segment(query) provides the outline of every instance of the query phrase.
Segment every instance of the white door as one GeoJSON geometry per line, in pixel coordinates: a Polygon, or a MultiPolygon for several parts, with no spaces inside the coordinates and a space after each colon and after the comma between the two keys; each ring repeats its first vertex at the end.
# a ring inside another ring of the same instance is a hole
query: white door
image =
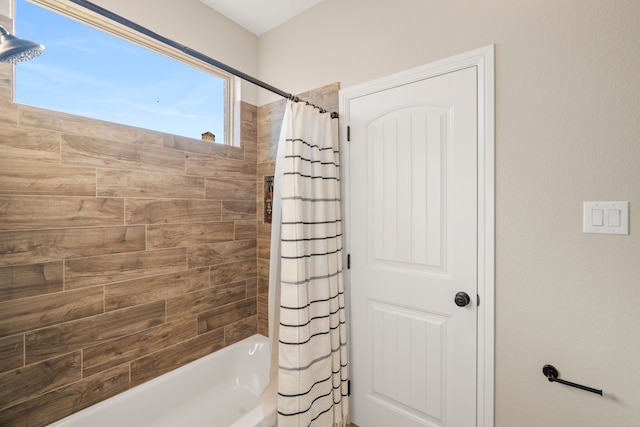
{"type": "Polygon", "coordinates": [[[478,270],[478,101],[477,66],[466,68],[349,99],[346,118],[350,131],[347,171],[348,217],[347,241],[351,260],[349,273],[350,303],[351,395],[353,422],[362,427],[398,427],[429,426],[476,427],[478,270]],[[469,296],[468,305],[457,306],[466,302],[460,292],[469,296]]]}

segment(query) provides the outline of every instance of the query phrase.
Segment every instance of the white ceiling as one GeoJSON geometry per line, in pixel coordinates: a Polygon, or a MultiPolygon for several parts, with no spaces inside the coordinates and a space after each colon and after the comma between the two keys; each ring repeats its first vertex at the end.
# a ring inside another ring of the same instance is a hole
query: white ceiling
{"type": "Polygon", "coordinates": [[[259,35],[275,27],[301,13],[309,8],[314,6],[323,0],[202,0],[200,1],[255,34],[259,35]]]}

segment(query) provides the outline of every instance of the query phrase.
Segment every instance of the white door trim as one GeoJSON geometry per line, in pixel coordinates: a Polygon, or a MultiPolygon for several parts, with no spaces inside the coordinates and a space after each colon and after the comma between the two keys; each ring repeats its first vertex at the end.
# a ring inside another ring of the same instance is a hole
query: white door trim
{"type": "MultiPolygon", "coordinates": [[[[340,134],[343,171],[343,193],[345,200],[349,200],[349,144],[347,140],[347,127],[349,123],[349,101],[362,96],[443,74],[474,66],[477,67],[478,85],[478,208],[477,216],[478,220],[478,294],[481,302],[478,307],[477,402],[477,427],[494,427],[494,406],[495,282],[495,158],[494,101],[494,46],[491,45],[389,76],[340,90],[340,134]]],[[[349,230],[349,211],[344,214],[346,233],[344,237],[345,258],[350,251],[349,230]]],[[[349,298],[349,274],[345,275],[347,298],[349,298]]],[[[345,209],[349,209],[348,204],[344,204],[345,209]]]]}

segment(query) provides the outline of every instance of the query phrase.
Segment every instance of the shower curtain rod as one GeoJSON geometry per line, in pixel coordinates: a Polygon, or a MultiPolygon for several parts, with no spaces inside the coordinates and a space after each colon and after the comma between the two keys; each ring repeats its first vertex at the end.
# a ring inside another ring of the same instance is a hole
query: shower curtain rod
{"type": "MultiPolygon", "coordinates": [[[[323,108],[301,99],[294,95],[281,90],[232,67],[190,48],[165,37],[150,30],[123,17],[86,0],[68,0],[71,2],[136,31],[152,38],[195,58],[267,90],[295,102],[305,102],[306,104],[318,109],[322,113],[329,112],[323,108]]],[[[338,113],[331,112],[331,118],[338,118],[338,113]]]]}

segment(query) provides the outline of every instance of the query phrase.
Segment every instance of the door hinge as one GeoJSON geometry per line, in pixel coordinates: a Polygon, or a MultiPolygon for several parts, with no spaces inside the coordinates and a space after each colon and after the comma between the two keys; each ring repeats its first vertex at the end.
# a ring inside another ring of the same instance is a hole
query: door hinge
{"type": "Polygon", "coordinates": [[[349,254],[347,254],[347,269],[350,269],[351,263],[351,255],[349,254]]]}
{"type": "Polygon", "coordinates": [[[350,126],[347,126],[347,141],[350,141],[350,126]]]}
{"type": "Polygon", "coordinates": [[[480,306],[480,297],[478,293],[477,296],[477,306],[480,306]]]}
{"type": "Polygon", "coordinates": [[[351,381],[349,380],[347,380],[347,396],[350,396],[351,394],[351,381]]]}

